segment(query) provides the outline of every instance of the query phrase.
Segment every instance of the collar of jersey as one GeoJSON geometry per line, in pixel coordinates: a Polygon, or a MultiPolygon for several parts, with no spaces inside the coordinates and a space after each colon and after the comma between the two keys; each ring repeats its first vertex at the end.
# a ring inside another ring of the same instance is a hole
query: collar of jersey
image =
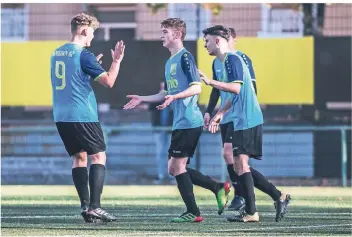
{"type": "Polygon", "coordinates": [[[179,51],[169,58],[171,59],[177,55],[178,54],[186,48],[182,47],[179,51]]]}
{"type": "Polygon", "coordinates": [[[230,52],[227,52],[225,56],[223,61],[220,60],[221,63],[224,64],[226,60],[227,59],[230,52]]]}
{"type": "Polygon", "coordinates": [[[73,42],[69,42],[66,44],[70,44],[75,45],[81,48],[85,48],[84,47],[80,45],[73,42]]]}

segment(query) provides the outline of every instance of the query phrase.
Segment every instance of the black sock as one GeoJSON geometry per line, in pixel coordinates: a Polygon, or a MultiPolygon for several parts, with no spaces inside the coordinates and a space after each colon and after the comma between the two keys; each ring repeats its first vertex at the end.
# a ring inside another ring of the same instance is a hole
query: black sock
{"type": "Polygon", "coordinates": [[[196,170],[189,168],[187,168],[189,175],[193,184],[209,190],[213,192],[215,194],[219,191],[220,187],[219,188],[219,183],[212,179],[208,176],[206,176],[200,172],[196,170]]]}
{"type": "Polygon", "coordinates": [[[88,174],[87,167],[77,167],[72,169],[72,175],[73,181],[80,199],[81,205],[82,208],[84,204],[88,205],[89,203],[89,199],[88,180],[88,174]]]}
{"type": "Polygon", "coordinates": [[[281,195],[281,192],[270,182],[258,171],[251,167],[250,168],[254,182],[254,186],[263,192],[267,194],[275,201],[279,199],[281,195]]]}
{"type": "Polygon", "coordinates": [[[179,191],[184,202],[187,208],[187,212],[189,212],[195,215],[195,216],[199,216],[200,214],[198,207],[197,207],[193,191],[193,185],[190,176],[188,172],[186,172],[175,176],[178,186],[179,191]]]}
{"type": "Polygon", "coordinates": [[[232,185],[235,191],[235,195],[242,196],[241,188],[239,180],[239,176],[235,173],[234,169],[233,164],[231,164],[227,165],[227,167],[228,173],[232,183],[232,185]]]}
{"type": "Polygon", "coordinates": [[[101,195],[104,183],[105,175],[105,166],[101,164],[92,164],[90,167],[89,177],[90,195],[90,208],[93,209],[102,207],[100,205],[101,195]]]}
{"type": "Polygon", "coordinates": [[[247,172],[238,177],[240,178],[240,183],[241,184],[243,193],[242,193],[244,198],[246,202],[246,209],[245,209],[247,214],[252,215],[256,212],[255,197],[254,191],[254,187],[253,178],[251,172],[247,172]]]}

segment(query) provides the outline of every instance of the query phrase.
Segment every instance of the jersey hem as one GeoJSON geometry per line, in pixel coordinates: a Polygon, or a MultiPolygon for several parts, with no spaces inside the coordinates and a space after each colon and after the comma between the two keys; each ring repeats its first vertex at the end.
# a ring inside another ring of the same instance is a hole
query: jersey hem
{"type": "Polygon", "coordinates": [[[233,83],[238,83],[243,84],[244,82],[239,80],[235,80],[235,81],[230,82],[233,83]]]}
{"type": "Polygon", "coordinates": [[[197,85],[202,85],[202,83],[200,82],[192,82],[188,84],[190,85],[188,86],[197,85]]]}
{"type": "Polygon", "coordinates": [[[107,72],[104,72],[98,75],[98,76],[94,78],[94,81],[96,81],[105,73],[107,72]]]}

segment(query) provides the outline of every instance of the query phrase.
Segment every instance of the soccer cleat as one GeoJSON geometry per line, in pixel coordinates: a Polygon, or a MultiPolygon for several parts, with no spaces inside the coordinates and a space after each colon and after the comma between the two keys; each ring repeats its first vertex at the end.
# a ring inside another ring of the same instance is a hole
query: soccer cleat
{"type": "Polygon", "coordinates": [[[91,218],[95,223],[95,220],[99,219],[103,221],[104,222],[110,222],[117,221],[117,217],[116,217],[111,214],[110,214],[103,209],[101,208],[97,208],[95,209],[89,210],[88,213],[87,212],[89,218],[91,218]]]}
{"type": "Polygon", "coordinates": [[[244,213],[246,214],[230,217],[229,217],[226,219],[230,222],[259,222],[259,216],[258,212],[256,212],[252,215],[251,215],[244,213]]]}
{"type": "Polygon", "coordinates": [[[245,199],[243,197],[236,195],[235,196],[232,201],[229,207],[228,206],[228,210],[235,211],[236,211],[240,214],[243,214],[245,210],[245,199]]]}
{"type": "Polygon", "coordinates": [[[91,223],[94,221],[91,219],[92,218],[88,216],[88,207],[87,205],[83,205],[81,208],[81,215],[86,223],[91,223]]]}
{"type": "Polygon", "coordinates": [[[220,185],[224,186],[216,193],[216,197],[218,206],[218,214],[221,215],[226,207],[228,200],[228,195],[230,191],[231,187],[230,182],[226,182],[220,185]]]}
{"type": "Polygon", "coordinates": [[[290,194],[281,193],[281,196],[279,200],[275,201],[274,205],[276,210],[276,214],[275,221],[278,222],[283,219],[284,216],[287,212],[288,208],[288,204],[289,204],[291,199],[290,194]]]}
{"type": "Polygon", "coordinates": [[[189,212],[186,212],[181,215],[181,216],[174,218],[169,221],[172,223],[182,223],[201,222],[203,221],[203,217],[199,215],[200,216],[197,216],[189,212]]]}

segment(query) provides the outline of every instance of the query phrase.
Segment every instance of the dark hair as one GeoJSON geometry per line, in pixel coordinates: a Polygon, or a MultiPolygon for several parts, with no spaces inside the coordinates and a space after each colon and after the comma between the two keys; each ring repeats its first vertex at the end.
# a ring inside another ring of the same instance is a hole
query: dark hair
{"type": "Polygon", "coordinates": [[[186,35],[186,24],[182,19],[178,18],[169,18],[165,20],[164,19],[161,23],[161,26],[167,28],[172,28],[177,30],[181,32],[181,38],[183,41],[186,35]]]}
{"type": "Polygon", "coordinates": [[[230,30],[222,25],[216,25],[205,29],[202,31],[205,37],[207,35],[212,35],[219,36],[227,40],[228,41],[230,37],[230,30]]]}
{"type": "Polygon", "coordinates": [[[236,32],[234,28],[228,28],[230,31],[231,36],[234,38],[236,38],[236,32]]]}
{"type": "Polygon", "coordinates": [[[71,20],[71,32],[73,33],[77,30],[79,26],[86,25],[93,28],[95,31],[98,27],[99,29],[99,22],[96,17],[83,13],[81,13],[77,15],[71,20]]]}

